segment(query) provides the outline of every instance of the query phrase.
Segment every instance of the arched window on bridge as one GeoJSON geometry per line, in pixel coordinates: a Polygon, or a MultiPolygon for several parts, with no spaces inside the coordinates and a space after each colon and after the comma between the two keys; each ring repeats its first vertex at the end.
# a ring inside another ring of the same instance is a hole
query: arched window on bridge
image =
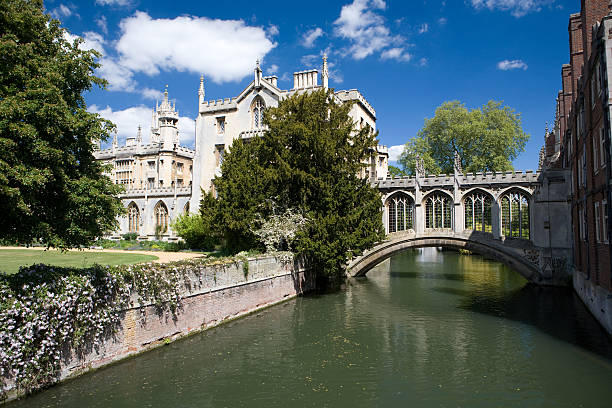
{"type": "Polygon", "coordinates": [[[426,198],[425,205],[425,229],[451,229],[453,220],[452,207],[452,201],[449,195],[441,193],[433,193],[426,198]]]}
{"type": "Polygon", "coordinates": [[[529,198],[525,193],[518,191],[511,191],[501,196],[501,213],[502,235],[509,237],[528,239],[530,238],[530,227],[529,210],[529,198]]]}
{"type": "Polygon", "coordinates": [[[388,199],[386,203],[388,219],[388,232],[390,233],[414,229],[414,202],[411,197],[403,193],[397,193],[388,199]]]}
{"type": "Polygon", "coordinates": [[[140,215],[139,209],[133,201],[128,207],[128,227],[129,233],[139,233],[140,215]]]}
{"type": "Polygon", "coordinates": [[[480,191],[476,191],[467,195],[464,201],[465,229],[477,231],[492,232],[492,218],[491,211],[493,200],[490,195],[480,191]]]}

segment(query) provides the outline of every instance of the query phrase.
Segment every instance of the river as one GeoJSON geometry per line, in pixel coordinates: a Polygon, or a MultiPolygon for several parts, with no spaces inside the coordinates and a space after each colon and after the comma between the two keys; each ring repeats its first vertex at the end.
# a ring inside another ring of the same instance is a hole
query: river
{"type": "Polygon", "coordinates": [[[515,272],[495,261],[428,248],[402,253],[377,266],[363,279],[350,281],[345,289],[335,293],[298,298],[75,379],[10,404],[6,407],[325,407],[389,407],[398,406],[431,407],[612,407],[612,342],[573,292],[566,288],[541,288],[530,285],[515,272]]]}

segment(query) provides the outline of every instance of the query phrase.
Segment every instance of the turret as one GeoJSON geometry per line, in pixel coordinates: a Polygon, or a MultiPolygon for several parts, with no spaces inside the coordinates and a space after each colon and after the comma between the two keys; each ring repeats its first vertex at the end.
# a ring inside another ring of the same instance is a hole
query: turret
{"type": "Polygon", "coordinates": [[[254,72],[255,76],[254,83],[255,87],[260,87],[261,85],[262,74],[262,70],[260,66],[260,63],[259,58],[256,62],[256,66],[254,72]]]}
{"type": "Polygon", "coordinates": [[[161,143],[164,150],[172,150],[178,143],[178,123],[179,115],[175,108],[175,104],[173,105],[168,99],[167,85],[164,94],[164,98],[161,104],[157,108],[156,115],[158,120],[159,132],[159,142],[161,143]]]}
{"type": "Polygon", "coordinates": [[[329,74],[327,60],[327,55],[328,54],[324,53],[323,58],[323,66],[321,75],[323,88],[326,90],[328,89],[329,81],[329,74]]]}
{"type": "Polygon", "coordinates": [[[200,82],[199,90],[198,93],[199,99],[199,103],[200,105],[204,104],[205,100],[204,78],[204,77],[205,76],[201,75],[200,82]]]}

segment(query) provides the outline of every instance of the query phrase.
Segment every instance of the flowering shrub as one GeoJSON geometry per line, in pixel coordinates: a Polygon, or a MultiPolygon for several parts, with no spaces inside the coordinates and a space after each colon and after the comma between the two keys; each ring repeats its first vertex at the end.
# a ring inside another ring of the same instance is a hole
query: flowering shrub
{"type": "Polygon", "coordinates": [[[165,264],[145,264],[113,267],[97,265],[86,269],[63,268],[41,265],[22,267],[16,275],[0,275],[0,396],[5,396],[8,381],[12,379],[18,389],[28,392],[52,383],[58,379],[62,360],[68,360],[72,353],[85,353],[87,344],[95,347],[118,329],[122,312],[131,306],[133,301],[143,304],[154,304],[160,312],[170,311],[175,314],[180,305],[183,288],[191,288],[192,282],[186,277],[189,272],[210,264],[222,264],[234,260],[205,258],[165,264]]]}
{"type": "Polygon", "coordinates": [[[280,215],[274,214],[265,220],[260,220],[261,226],[259,229],[253,230],[253,232],[265,246],[266,252],[271,253],[278,251],[288,250],[291,251],[294,238],[297,232],[307,224],[307,218],[295,210],[289,209],[280,215]]]}

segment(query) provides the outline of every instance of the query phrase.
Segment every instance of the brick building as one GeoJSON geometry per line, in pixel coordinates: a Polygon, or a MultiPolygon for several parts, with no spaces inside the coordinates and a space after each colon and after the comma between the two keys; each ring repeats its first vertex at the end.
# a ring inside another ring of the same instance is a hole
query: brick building
{"type": "Polygon", "coordinates": [[[555,129],[546,137],[544,165],[570,168],[572,173],[572,188],[568,195],[571,200],[574,250],[574,287],[585,303],[602,324],[610,331],[612,327],[612,287],[610,239],[611,202],[610,187],[612,165],[610,151],[610,113],[612,66],[612,9],[610,0],[581,0],[581,13],[571,14],[569,21],[569,64],[563,65],[561,70],[562,88],[557,97],[557,107],[555,129]]]}

